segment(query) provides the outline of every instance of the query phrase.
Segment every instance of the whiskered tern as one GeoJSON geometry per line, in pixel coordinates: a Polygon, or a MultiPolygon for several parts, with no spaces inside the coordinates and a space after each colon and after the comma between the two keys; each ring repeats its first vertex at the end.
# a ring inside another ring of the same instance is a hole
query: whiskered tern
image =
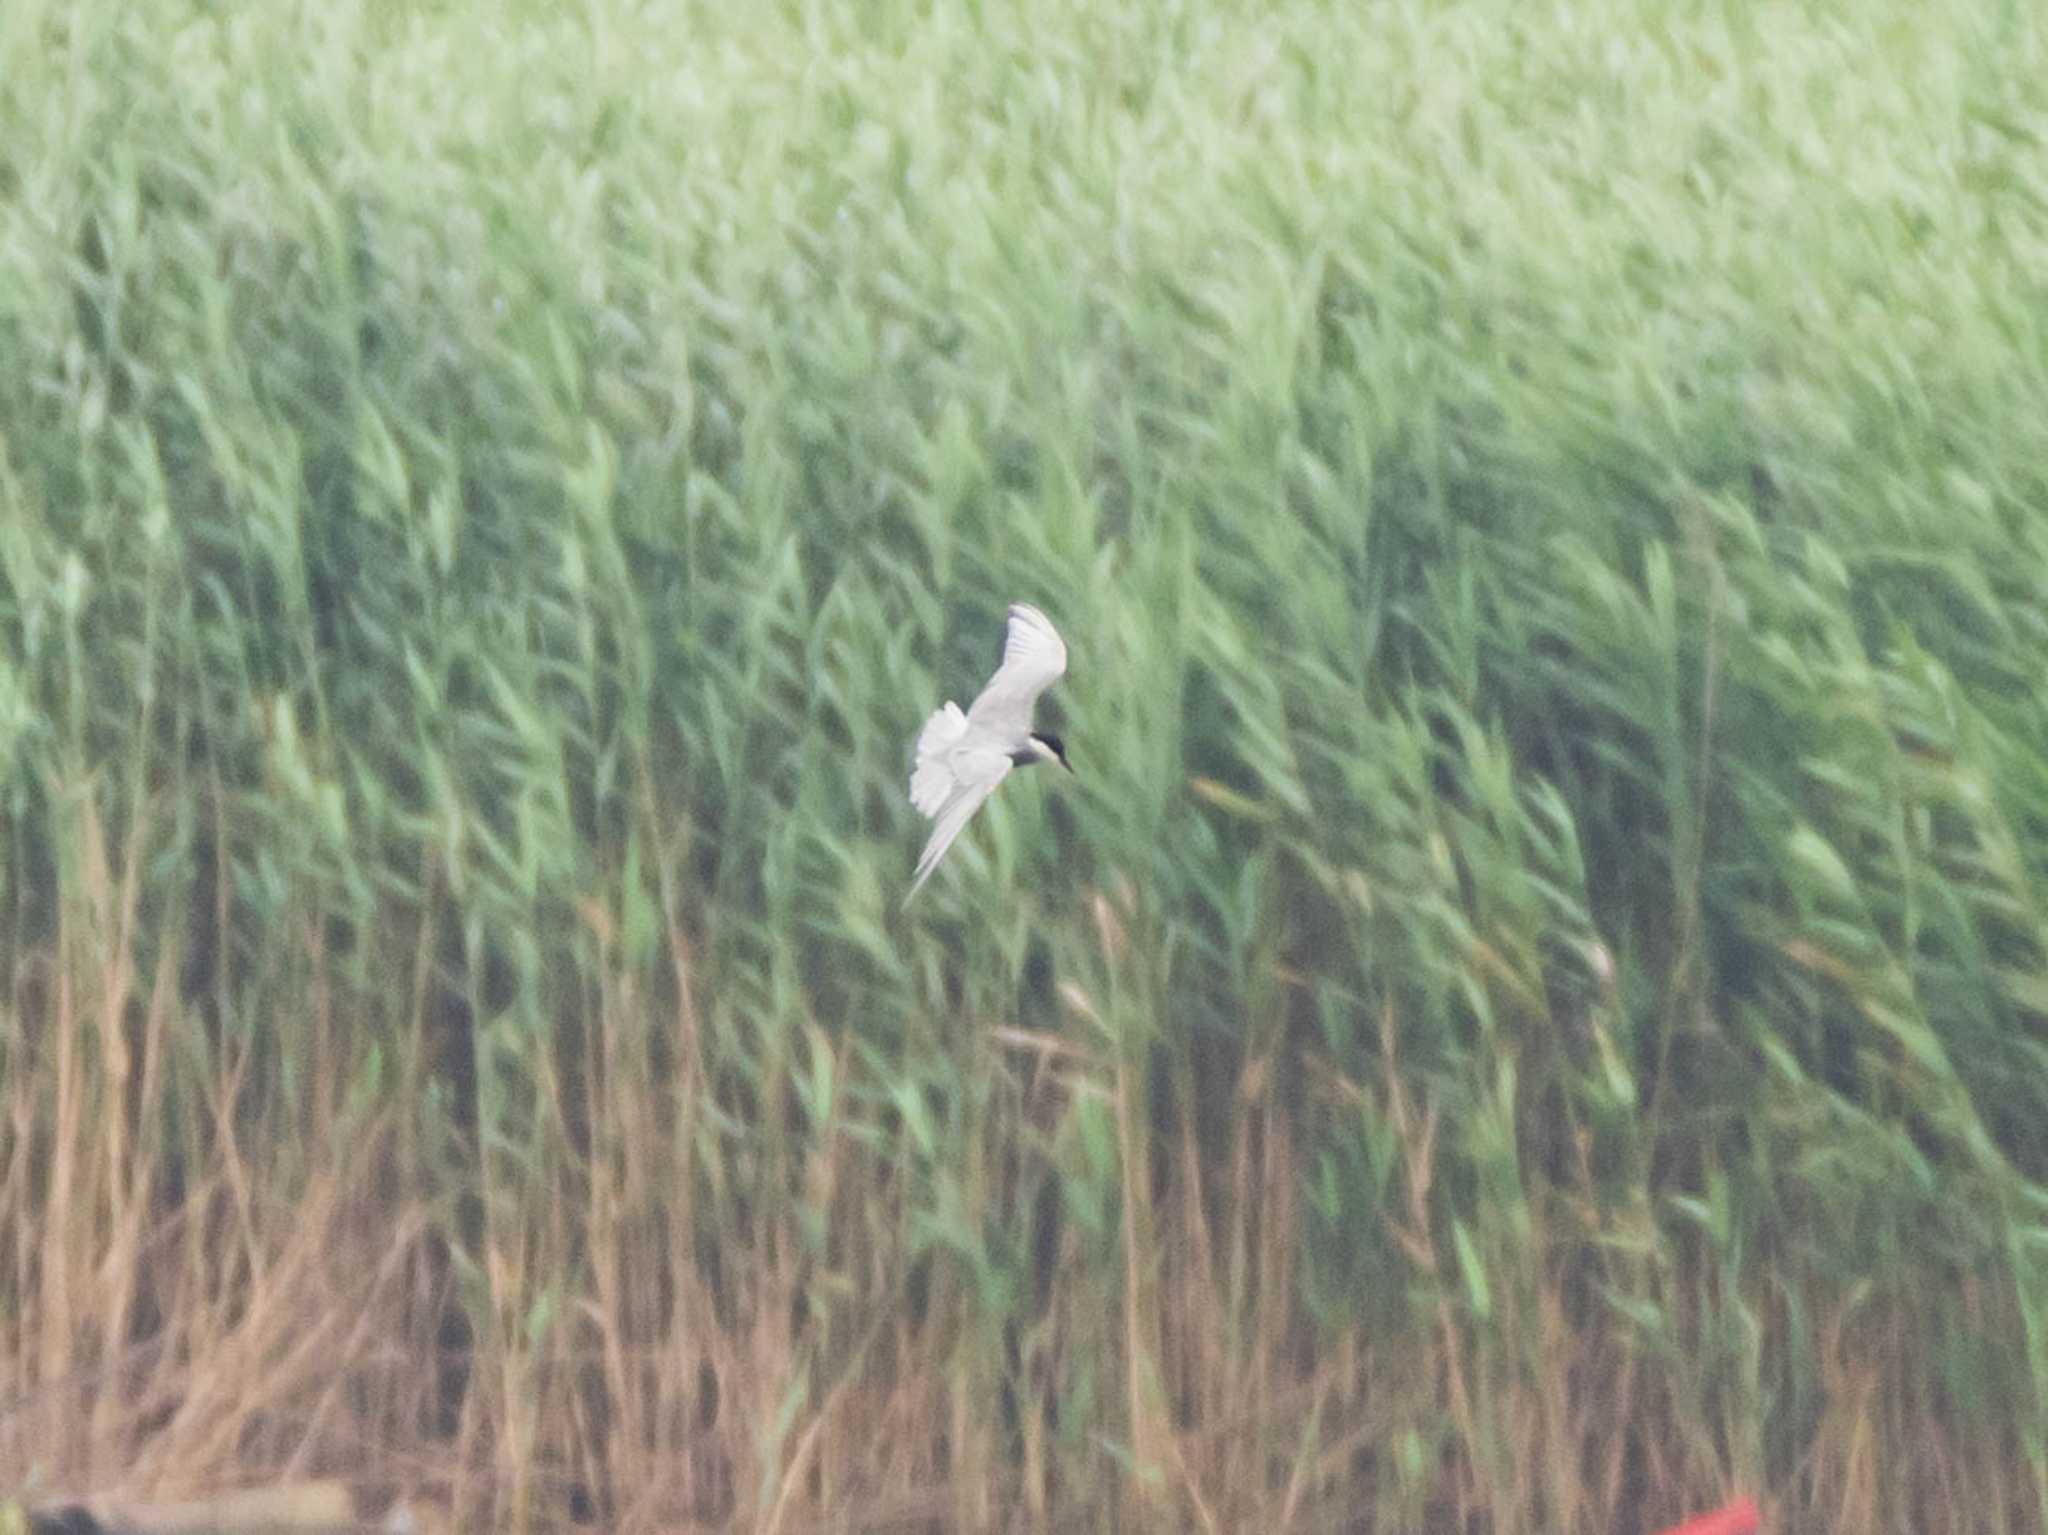
{"type": "Polygon", "coordinates": [[[917,892],[973,815],[1014,767],[1055,760],[1072,772],[1059,737],[1031,728],[1036,699],[1066,671],[1067,649],[1051,622],[1036,607],[1016,602],[1009,607],[1005,647],[998,670],[964,713],[950,700],[927,720],[918,737],[909,794],[915,809],[936,822],[920,858],[906,902],[917,892]]]}

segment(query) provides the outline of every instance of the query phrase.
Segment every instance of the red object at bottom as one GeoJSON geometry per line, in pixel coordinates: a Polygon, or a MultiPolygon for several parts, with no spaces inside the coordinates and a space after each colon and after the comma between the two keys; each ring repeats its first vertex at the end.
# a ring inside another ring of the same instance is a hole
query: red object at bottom
{"type": "Polygon", "coordinates": [[[1758,1527],[1758,1510],[1753,1499],[1745,1497],[1715,1511],[1698,1516],[1663,1531],[1660,1535],[1751,1535],[1758,1527]]]}

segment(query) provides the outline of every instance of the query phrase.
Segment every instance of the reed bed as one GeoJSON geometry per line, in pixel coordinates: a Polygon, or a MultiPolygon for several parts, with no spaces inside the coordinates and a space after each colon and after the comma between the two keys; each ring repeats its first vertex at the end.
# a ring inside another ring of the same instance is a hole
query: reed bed
{"type": "Polygon", "coordinates": [[[354,1475],[430,1491],[460,1528],[1625,1532],[1753,1491],[1775,1530],[2041,1531],[2048,1516],[2048,47],[2037,7],[1383,0],[545,5],[8,0],[0,45],[0,1487],[126,1488],[171,1498],[274,1476],[354,1475]],[[908,911],[907,746],[926,710],[985,676],[1010,598],[1046,606],[1074,654],[1049,707],[1079,778],[1007,786],[908,911]]]}

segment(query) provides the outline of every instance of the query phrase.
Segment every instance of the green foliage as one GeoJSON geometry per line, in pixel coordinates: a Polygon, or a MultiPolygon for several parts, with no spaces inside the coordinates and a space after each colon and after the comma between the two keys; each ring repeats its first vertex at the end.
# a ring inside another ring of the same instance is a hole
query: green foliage
{"type": "MultiPolygon", "coordinates": [[[[307,1436],[448,1447],[470,1508],[545,1523],[551,1496],[630,1528],[697,1518],[784,1527],[943,1485],[958,1526],[1111,1510],[1223,1528],[1371,1508],[1385,1529],[1479,1513],[1490,1530],[1647,1528],[1738,1483],[1843,1528],[2029,1528],[2048,1506],[2048,157],[2048,41],[2032,10],[1496,4],[637,6],[15,4],[0,15],[0,1064],[0,1363],[42,1389],[263,1278],[262,1214],[364,1166],[367,1230],[420,1243],[394,1329],[476,1361],[426,1409],[291,1419],[307,1436]],[[908,912],[907,747],[926,711],[985,677],[1010,598],[1045,605],[1074,655],[1049,709],[1080,776],[1018,775],[908,912]],[[58,1293],[182,1221],[185,1284],[135,1271],[73,1322],[58,1293]]],[[[163,1425],[143,1413],[94,1453],[133,1456],[163,1425]]]]}

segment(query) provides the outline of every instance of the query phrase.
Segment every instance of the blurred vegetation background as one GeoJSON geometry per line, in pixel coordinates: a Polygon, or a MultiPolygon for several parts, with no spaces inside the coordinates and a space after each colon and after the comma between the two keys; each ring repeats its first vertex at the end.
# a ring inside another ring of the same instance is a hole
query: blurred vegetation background
{"type": "Polygon", "coordinates": [[[0,37],[0,1484],[190,1491],[277,1474],[362,1474],[437,1489],[461,1527],[1645,1531],[1737,1489],[1761,1493],[1775,1530],[2039,1531],[2048,1483],[2048,21],[2026,3],[1876,4],[782,0],[765,6],[8,1],[0,37]],[[1075,658],[1041,717],[1065,734],[1080,778],[1007,787],[909,910],[908,745],[927,710],[987,676],[1009,599],[1043,604],[1075,658]]]}

